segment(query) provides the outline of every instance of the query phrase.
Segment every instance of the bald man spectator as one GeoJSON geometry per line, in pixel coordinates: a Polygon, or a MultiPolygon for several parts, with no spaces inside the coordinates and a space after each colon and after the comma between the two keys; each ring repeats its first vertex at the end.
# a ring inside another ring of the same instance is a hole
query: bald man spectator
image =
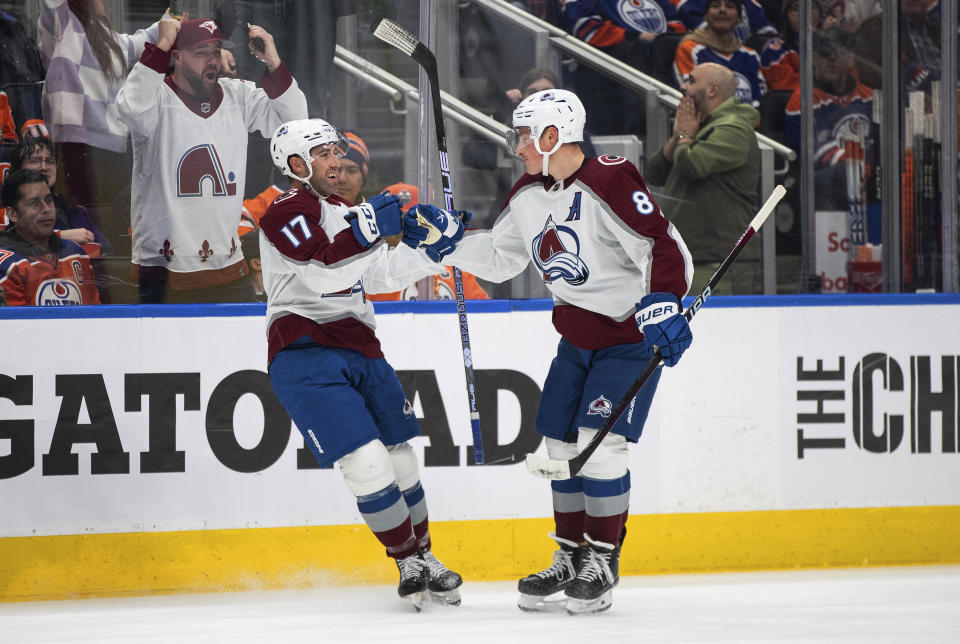
{"type": "MultiPolygon", "coordinates": [[[[728,253],[731,244],[746,228],[755,213],[760,169],[760,153],[754,130],[759,120],[759,113],[754,107],[739,102],[735,76],[727,67],[714,63],[703,63],[692,69],[681,86],[683,97],[678,106],[671,137],[645,167],[644,176],[648,183],[664,187],[662,196],[658,196],[662,211],[681,231],[694,260],[695,271],[692,292],[700,290],[728,253]]],[[[745,249],[715,292],[742,294],[759,293],[762,283],[758,245],[745,249]]]]}

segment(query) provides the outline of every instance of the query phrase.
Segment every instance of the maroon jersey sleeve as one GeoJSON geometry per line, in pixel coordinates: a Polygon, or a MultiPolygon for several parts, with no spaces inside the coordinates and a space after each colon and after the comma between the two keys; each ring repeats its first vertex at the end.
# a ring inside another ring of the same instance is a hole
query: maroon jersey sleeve
{"type": "MultiPolygon", "coordinates": [[[[349,227],[340,231],[331,239],[323,228],[324,209],[314,196],[301,190],[291,190],[278,196],[268,208],[260,222],[262,232],[280,253],[294,260],[304,261],[315,260],[327,265],[336,264],[350,257],[370,251],[359,243],[349,227]]],[[[347,203],[332,196],[331,203],[347,203]]]]}
{"type": "Polygon", "coordinates": [[[650,287],[651,292],[670,292],[682,299],[689,287],[686,280],[686,250],[681,244],[679,235],[662,213],[639,172],[633,164],[621,157],[603,155],[588,161],[579,176],[626,226],[653,244],[650,287]]]}

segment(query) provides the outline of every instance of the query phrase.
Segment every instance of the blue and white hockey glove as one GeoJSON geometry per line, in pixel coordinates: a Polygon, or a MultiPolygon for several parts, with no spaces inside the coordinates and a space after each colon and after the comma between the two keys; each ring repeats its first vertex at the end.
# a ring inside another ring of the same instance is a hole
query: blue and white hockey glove
{"type": "Polygon", "coordinates": [[[413,215],[416,219],[419,226],[427,229],[428,233],[426,237],[420,244],[428,256],[435,262],[440,262],[443,256],[453,252],[457,243],[463,238],[464,224],[461,217],[468,222],[473,215],[465,211],[456,211],[452,212],[441,209],[429,204],[419,204],[409,209],[408,216],[413,215]]]}
{"type": "Polygon", "coordinates": [[[683,314],[677,297],[668,293],[652,293],[643,297],[640,303],[636,304],[636,324],[648,342],[659,348],[665,366],[675,366],[692,341],[692,334],[687,320],[683,314]]]}
{"type": "Polygon", "coordinates": [[[366,247],[370,246],[381,237],[386,237],[400,233],[402,229],[403,214],[401,210],[401,202],[399,198],[388,193],[381,193],[373,196],[367,201],[351,209],[346,218],[350,224],[354,235],[360,244],[366,247]]]}

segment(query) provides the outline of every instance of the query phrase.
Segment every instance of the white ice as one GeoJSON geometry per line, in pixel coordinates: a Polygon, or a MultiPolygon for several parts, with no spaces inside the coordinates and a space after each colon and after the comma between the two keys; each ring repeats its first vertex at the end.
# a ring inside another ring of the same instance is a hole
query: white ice
{"type": "Polygon", "coordinates": [[[452,642],[619,644],[630,642],[862,642],[867,643],[960,642],[960,566],[933,566],[624,577],[615,592],[613,608],[604,614],[572,617],[565,614],[525,614],[516,608],[515,582],[466,583],[460,608],[428,606],[418,615],[408,603],[396,597],[395,587],[382,586],[24,603],[0,604],[0,643],[162,643],[387,642],[452,642]]]}

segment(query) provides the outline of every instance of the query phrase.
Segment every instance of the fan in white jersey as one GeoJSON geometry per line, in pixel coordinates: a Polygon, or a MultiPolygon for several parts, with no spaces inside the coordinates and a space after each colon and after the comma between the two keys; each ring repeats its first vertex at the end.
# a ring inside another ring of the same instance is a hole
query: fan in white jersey
{"type": "Polygon", "coordinates": [[[119,116],[132,133],[134,162],[131,192],[132,262],[140,277],[140,302],[145,303],[168,301],[199,302],[253,301],[254,295],[237,232],[244,191],[248,133],[257,131],[268,138],[283,122],[307,116],[306,99],[280,58],[271,35],[258,26],[249,26],[250,48],[267,65],[259,87],[250,82],[219,77],[223,42],[218,25],[210,19],[176,20],[167,14],[160,20],[157,46],[148,43],[117,96],[119,116]],[[169,76],[164,75],[172,61],[174,72],[169,76]]]}
{"type": "Polygon", "coordinates": [[[407,441],[420,433],[417,419],[393,368],[386,361],[375,333],[374,310],[365,293],[398,291],[420,278],[440,272],[444,267],[430,258],[452,249],[464,230],[458,219],[431,207],[453,228],[442,227],[443,238],[423,252],[416,250],[429,232],[417,224],[416,211],[427,206],[419,204],[404,216],[398,198],[385,192],[354,206],[337,195],[341,155],[347,149],[340,133],[324,120],[314,119],[288,122],[276,130],[270,146],[275,165],[292,180],[292,189],[276,197],[260,221],[260,246],[264,285],[267,295],[268,368],[271,385],[321,466],[337,463],[366,523],[401,572],[398,593],[418,605],[429,594],[446,603],[459,604],[460,575],[447,569],[432,553],[426,502],[413,449],[407,441]]]}
{"type": "MultiPolygon", "coordinates": [[[[580,100],[570,91],[552,89],[532,94],[516,107],[508,141],[524,163],[526,174],[514,185],[492,230],[468,231],[453,253],[442,260],[496,283],[511,278],[533,261],[554,299],[553,324],[562,337],[544,385],[536,426],[552,459],[569,460],[593,436],[649,360],[656,344],[668,366],[674,366],[693,338],[679,305],[692,279],[692,259],[679,233],[660,211],[636,168],[621,156],[585,157],[580,147],[586,117],[580,100]]],[[[550,534],[560,546],[549,568],[519,581],[520,607],[525,610],[555,609],[560,604],[570,613],[599,612],[611,606],[629,505],[630,476],[627,467],[627,443],[638,441],[660,374],[659,366],[630,408],[573,480],[551,481],[556,532],[550,534]]]]}

